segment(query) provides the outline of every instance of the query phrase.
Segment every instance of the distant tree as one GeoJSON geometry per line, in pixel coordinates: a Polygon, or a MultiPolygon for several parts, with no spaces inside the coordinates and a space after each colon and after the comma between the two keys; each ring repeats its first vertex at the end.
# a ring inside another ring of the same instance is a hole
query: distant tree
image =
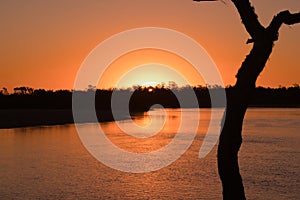
{"type": "Polygon", "coordinates": [[[34,91],[34,89],[30,87],[27,87],[24,86],[20,87],[16,87],[13,89],[15,94],[23,94],[21,95],[28,94],[32,94],[34,91]]]}
{"type": "Polygon", "coordinates": [[[96,86],[90,85],[88,85],[87,91],[92,92],[96,91],[96,86]]]}
{"type": "Polygon", "coordinates": [[[170,89],[178,89],[178,87],[177,83],[173,81],[169,81],[168,86],[170,89]]]}
{"type": "Polygon", "coordinates": [[[18,87],[16,87],[13,89],[15,94],[21,94],[21,89],[18,87]]]}
{"type": "Polygon", "coordinates": [[[47,94],[47,91],[44,89],[35,89],[33,92],[34,95],[43,95],[47,94]]]}
{"type": "Polygon", "coordinates": [[[3,87],[1,91],[1,94],[5,95],[9,95],[8,89],[5,87],[3,87]]]}
{"type": "Polygon", "coordinates": [[[165,89],[166,88],[166,84],[164,82],[160,82],[162,83],[156,85],[155,88],[159,90],[161,89],[165,89]]]}
{"type": "Polygon", "coordinates": [[[295,84],[294,82],[293,87],[299,89],[300,87],[300,85],[296,83],[295,84]]]}
{"type": "Polygon", "coordinates": [[[32,94],[34,91],[34,89],[29,87],[25,88],[27,89],[27,92],[28,94],[32,94]]]}
{"type": "MultiPolygon", "coordinates": [[[[247,42],[253,44],[252,50],[243,62],[236,76],[237,80],[235,85],[233,87],[231,98],[227,99],[226,117],[221,131],[218,149],[218,165],[219,175],[222,182],[223,192],[223,199],[234,200],[246,199],[245,197],[244,188],[241,176],[239,172],[238,158],[238,154],[242,141],[242,129],[243,121],[251,95],[255,89],[256,81],[259,75],[264,68],[272,51],[275,41],[278,40],[278,33],[282,24],[291,25],[298,23],[300,23],[300,13],[292,14],[287,10],[281,12],[274,16],[268,27],[262,26],[253,8],[248,0],[232,0],[238,12],[247,31],[251,37],[247,42]]],[[[193,0],[196,1],[215,1],[213,0],[193,0]]]]}

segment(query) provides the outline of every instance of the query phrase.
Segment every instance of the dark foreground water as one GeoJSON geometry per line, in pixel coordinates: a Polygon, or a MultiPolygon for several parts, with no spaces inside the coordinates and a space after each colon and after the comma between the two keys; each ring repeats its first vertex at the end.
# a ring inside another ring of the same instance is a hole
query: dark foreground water
{"type": "MultiPolygon", "coordinates": [[[[168,166],[158,171],[139,174],[127,173],[112,169],[102,164],[91,156],[83,146],[78,136],[74,125],[9,129],[0,130],[0,199],[221,199],[221,185],[217,174],[216,153],[216,147],[203,159],[198,158],[199,150],[206,132],[210,113],[210,109],[202,109],[200,127],[197,136],[189,149],[180,159],[168,166]]],[[[240,165],[245,187],[247,199],[300,199],[300,109],[273,109],[249,109],[247,113],[244,128],[244,141],[240,153],[240,165]]],[[[134,152],[148,152],[156,150],[169,143],[177,130],[181,112],[175,109],[166,111],[168,116],[164,127],[160,133],[148,139],[135,139],[121,132],[115,122],[104,123],[101,125],[112,142],[126,150],[134,152]]],[[[143,127],[151,120],[148,115],[136,117],[135,122],[143,127]]],[[[161,117],[157,111],[153,111],[153,117],[161,117]]],[[[85,124],[86,130],[96,124],[85,124]]],[[[189,108],[192,120],[194,110],[189,108]]]]}

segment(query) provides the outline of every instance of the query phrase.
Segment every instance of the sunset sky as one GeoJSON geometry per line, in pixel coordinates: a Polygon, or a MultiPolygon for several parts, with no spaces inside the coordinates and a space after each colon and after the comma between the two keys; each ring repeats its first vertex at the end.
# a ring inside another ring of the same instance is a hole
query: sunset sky
{"type": "MultiPolygon", "coordinates": [[[[90,0],[50,0],[46,1],[36,0],[1,0],[0,5],[0,21],[1,27],[0,36],[0,87],[7,87],[10,91],[17,86],[28,86],[36,88],[55,89],[72,89],[77,72],[81,64],[90,52],[101,42],[113,35],[129,29],[145,27],[159,27],[172,29],[186,34],[203,46],[210,55],[218,67],[224,81],[225,85],[234,84],[235,80],[235,75],[241,63],[251,48],[251,44],[245,44],[249,37],[243,26],[236,10],[230,1],[225,0],[226,4],[219,2],[205,2],[197,3],[190,0],[90,0]]],[[[265,69],[259,77],[257,85],[276,87],[280,85],[290,86],[295,83],[300,83],[300,60],[299,56],[300,38],[300,25],[293,26],[283,26],[280,32],[280,37],[265,69]]],[[[167,52],[150,50],[141,52],[134,52],[122,56],[114,62],[115,67],[109,68],[109,79],[113,83],[119,80],[123,73],[139,65],[154,63],[159,63],[175,69],[183,65],[189,65],[185,61],[167,52]],[[118,66],[124,70],[117,70],[118,66]]],[[[267,25],[275,14],[282,10],[288,9],[292,12],[300,12],[300,0],[251,0],[263,25],[267,25]]],[[[191,80],[192,84],[202,84],[201,76],[195,75],[195,80],[191,80]]],[[[180,73],[186,74],[191,79],[192,69],[187,67],[185,72],[182,68],[180,73]]],[[[166,81],[169,77],[165,76],[162,81],[166,81]]]]}

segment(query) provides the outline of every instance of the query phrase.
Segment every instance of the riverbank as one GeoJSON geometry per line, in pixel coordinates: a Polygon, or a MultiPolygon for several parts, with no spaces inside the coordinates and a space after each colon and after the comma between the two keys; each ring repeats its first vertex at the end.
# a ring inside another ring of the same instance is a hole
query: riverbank
{"type": "MultiPolygon", "coordinates": [[[[57,125],[70,124],[74,123],[72,111],[71,109],[0,109],[0,129],[13,128],[27,127],[32,126],[40,126],[57,125]]],[[[101,122],[114,121],[114,117],[112,115],[110,111],[97,110],[98,122],[101,122]]],[[[125,119],[129,116],[123,116],[117,120],[125,119]]],[[[84,121],[81,123],[88,122],[97,122],[97,121],[84,121]]]]}
{"type": "MultiPolygon", "coordinates": [[[[60,125],[69,124],[73,124],[74,122],[72,111],[71,109],[0,109],[0,129],[19,128],[24,127],[41,126],[60,125]]],[[[110,111],[102,110],[97,110],[96,113],[97,113],[98,121],[88,119],[78,123],[89,123],[106,122],[118,120],[124,120],[129,119],[130,116],[126,116],[118,113],[118,117],[119,118],[115,119],[110,111]]],[[[259,108],[257,109],[264,108],[300,108],[295,106],[287,106],[283,107],[277,106],[249,106],[249,108],[259,108]]],[[[139,114],[141,112],[134,112],[139,114]]]]}

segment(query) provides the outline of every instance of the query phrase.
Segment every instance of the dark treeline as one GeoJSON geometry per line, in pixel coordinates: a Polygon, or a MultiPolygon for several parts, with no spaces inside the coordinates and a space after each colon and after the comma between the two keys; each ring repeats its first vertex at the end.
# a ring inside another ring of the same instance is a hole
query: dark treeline
{"type": "MultiPolygon", "coordinates": [[[[75,91],[84,95],[95,91],[95,94],[96,110],[111,110],[111,97],[113,92],[122,93],[128,93],[131,95],[129,107],[131,111],[143,111],[148,110],[153,104],[159,104],[167,108],[176,108],[180,107],[176,95],[185,97],[186,93],[191,90],[194,90],[199,103],[199,107],[210,107],[210,100],[209,89],[203,86],[175,88],[159,87],[140,87],[142,86],[131,89],[122,89],[94,90],[90,89],[85,91],[75,91]]],[[[5,88],[0,91],[0,109],[72,109],[72,91],[66,90],[58,90],[56,91],[40,89],[35,89],[27,87],[14,88],[14,93],[9,94],[5,88]]],[[[257,87],[250,101],[250,106],[255,107],[300,107],[300,86],[296,84],[291,87],[269,88],[257,87]]],[[[227,97],[230,98],[234,88],[230,87],[225,88],[227,97]]],[[[217,92],[223,89],[217,86],[213,87],[209,87],[211,92],[217,92]]],[[[187,104],[183,107],[189,107],[187,104]]]]}

